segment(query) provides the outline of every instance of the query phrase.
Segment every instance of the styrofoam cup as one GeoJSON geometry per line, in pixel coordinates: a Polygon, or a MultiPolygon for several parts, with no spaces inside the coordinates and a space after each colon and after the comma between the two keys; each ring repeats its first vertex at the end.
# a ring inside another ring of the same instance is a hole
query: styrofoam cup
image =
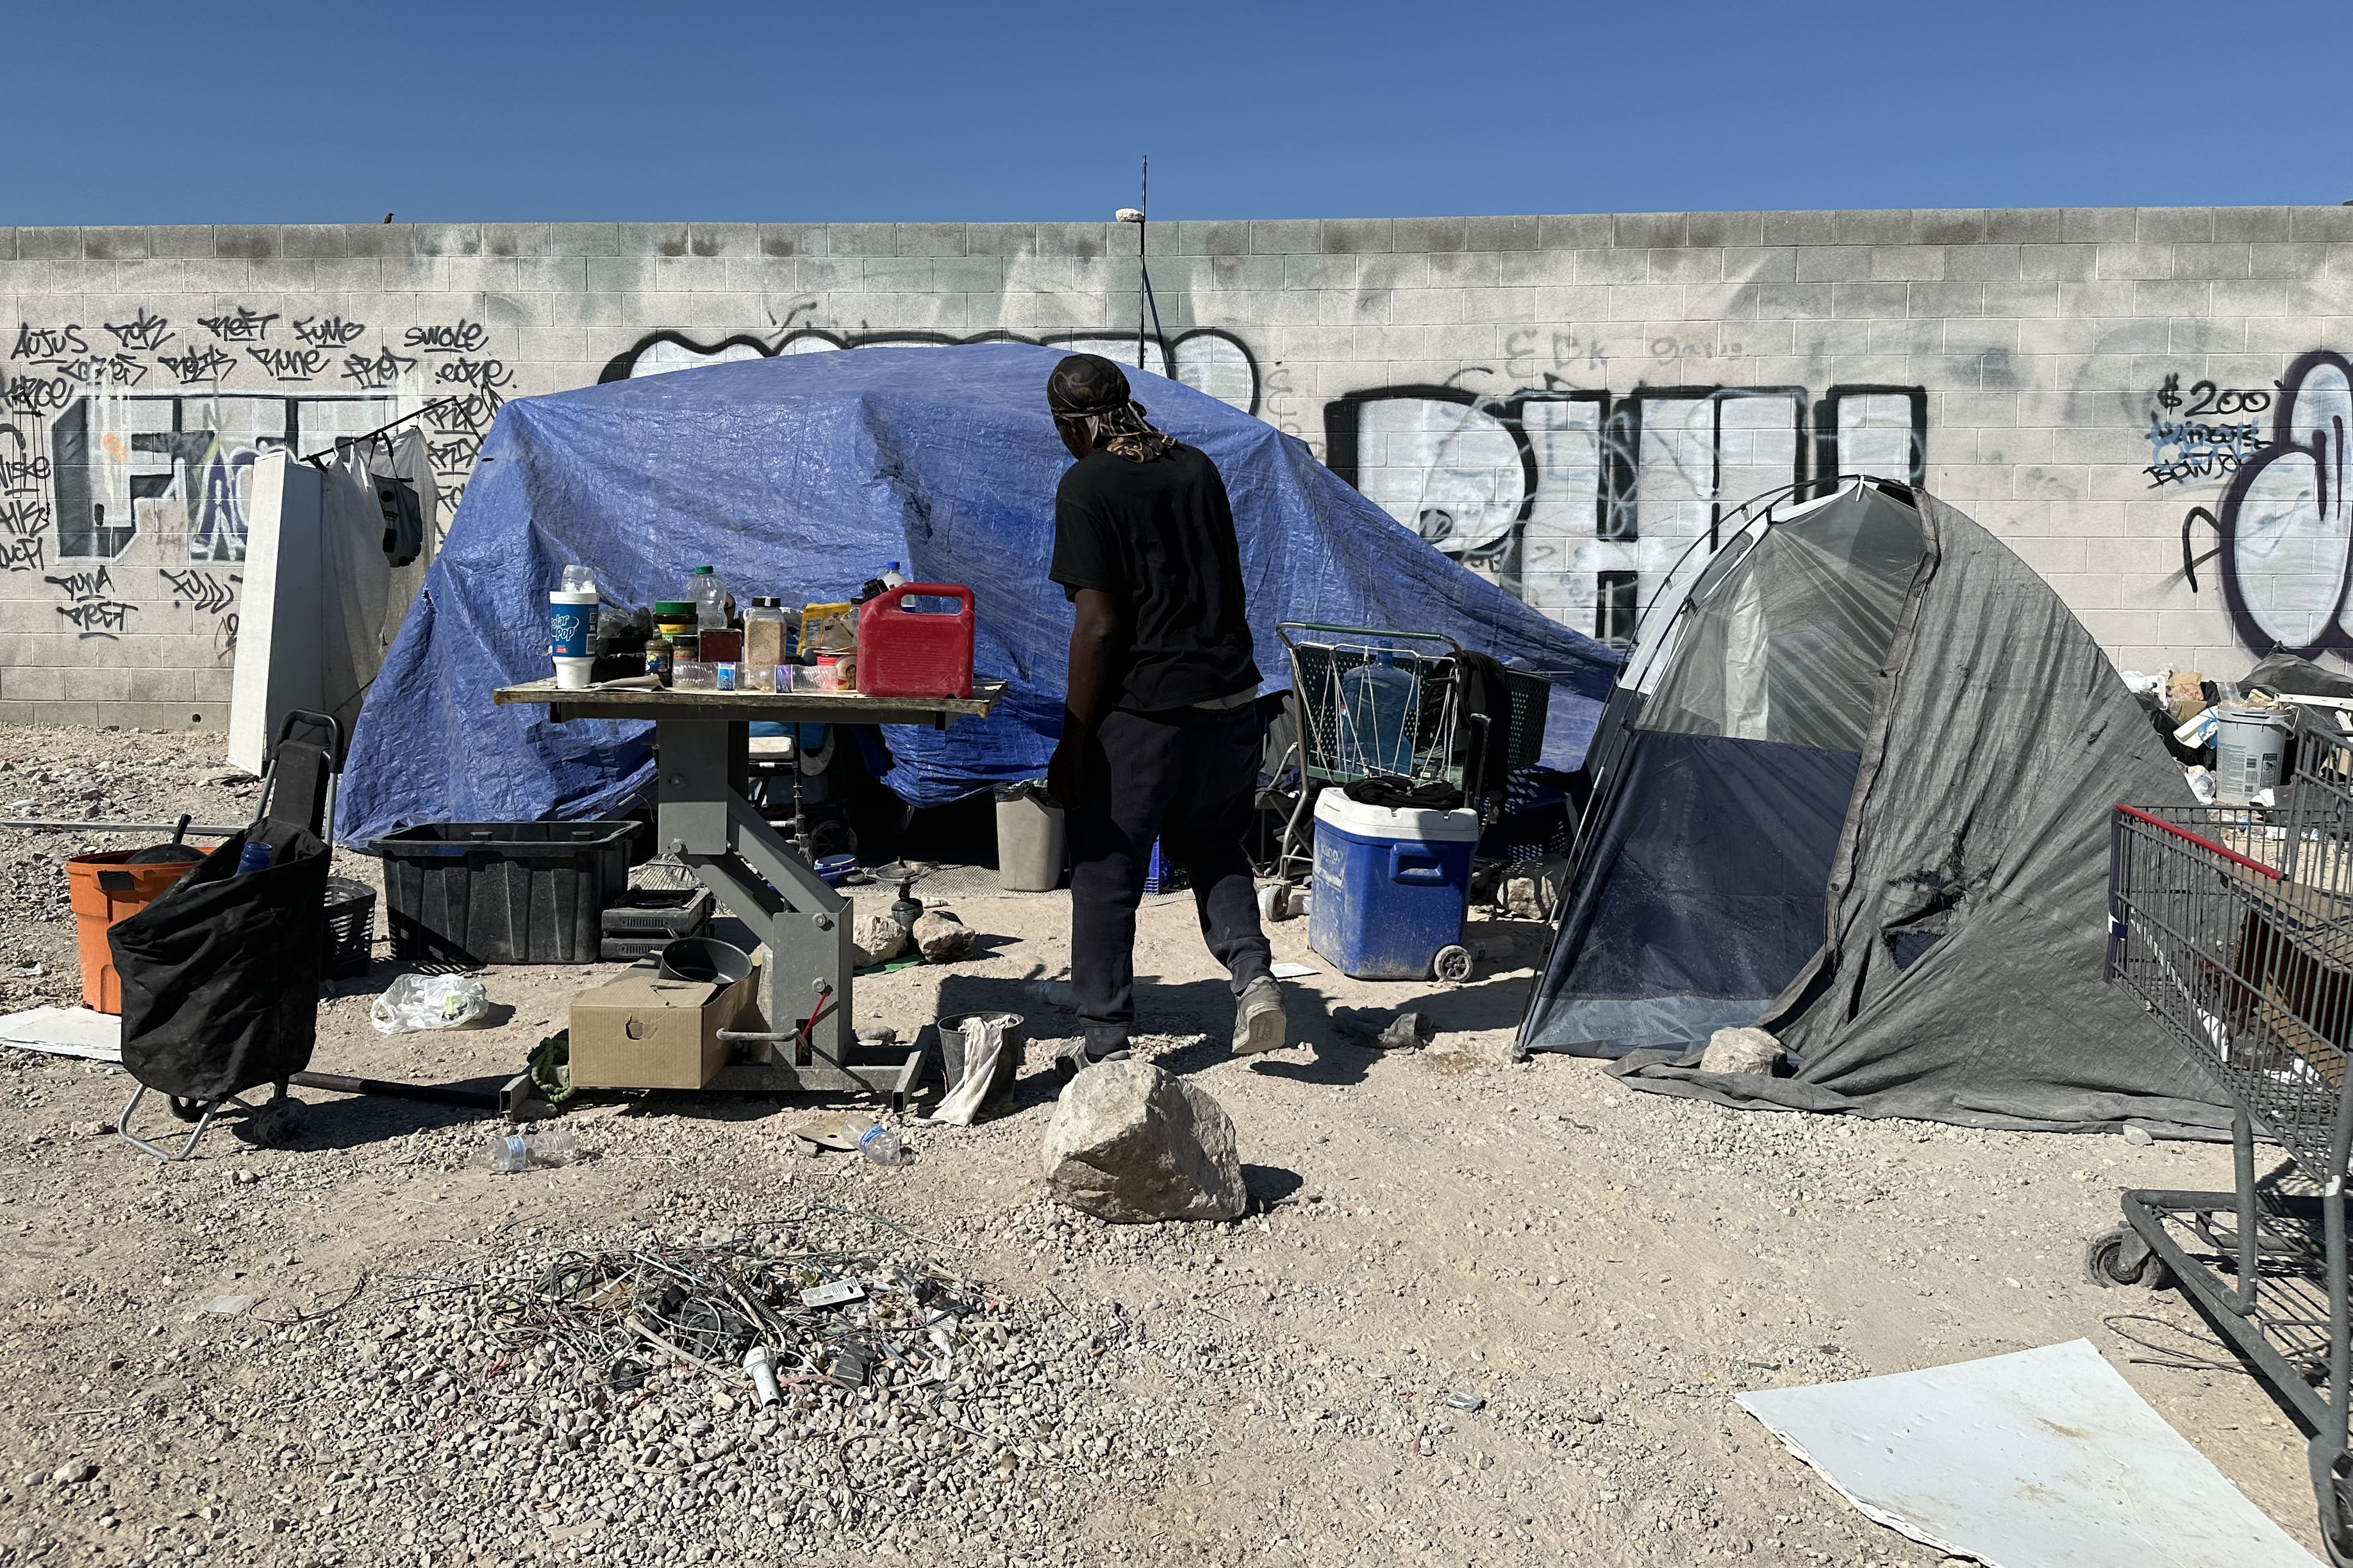
{"type": "Polygon", "coordinates": [[[592,672],[595,662],[594,658],[557,658],[553,660],[555,668],[556,687],[561,689],[583,689],[592,686],[592,672]]]}

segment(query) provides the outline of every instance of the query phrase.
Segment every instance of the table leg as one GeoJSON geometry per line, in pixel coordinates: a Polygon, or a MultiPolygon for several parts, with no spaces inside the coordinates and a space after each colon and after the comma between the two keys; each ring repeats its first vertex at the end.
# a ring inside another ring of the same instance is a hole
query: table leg
{"type": "Polygon", "coordinates": [[[735,790],[735,760],[743,751],[742,726],[678,719],[659,721],[658,842],[693,869],[699,879],[769,950],[760,1001],[768,1029],[780,1034],[797,1032],[802,1021],[815,1016],[805,1048],[777,1047],[777,1065],[843,1070],[853,1044],[851,983],[855,965],[849,905],[735,790]]]}

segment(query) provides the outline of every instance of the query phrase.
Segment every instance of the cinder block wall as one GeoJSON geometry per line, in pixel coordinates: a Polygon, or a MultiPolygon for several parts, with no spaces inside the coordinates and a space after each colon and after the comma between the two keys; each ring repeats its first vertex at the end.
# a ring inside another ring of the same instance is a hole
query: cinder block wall
{"type": "MultiPolygon", "coordinates": [[[[1170,223],[1148,232],[1159,316],[1145,360],[1293,433],[1398,519],[1580,631],[1618,637],[1673,563],[1749,495],[1835,470],[1915,476],[1996,531],[2059,589],[2120,664],[2237,673],[2274,642],[2330,655],[2346,647],[2353,399],[2353,207],[1760,213],[1170,223]]],[[[252,456],[278,446],[306,452],[423,406],[438,472],[455,492],[502,401],[717,358],[1009,335],[1136,357],[1137,231],[1111,225],[486,225],[0,229],[0,720],[216,726],[226,721],[252,456]]]]}

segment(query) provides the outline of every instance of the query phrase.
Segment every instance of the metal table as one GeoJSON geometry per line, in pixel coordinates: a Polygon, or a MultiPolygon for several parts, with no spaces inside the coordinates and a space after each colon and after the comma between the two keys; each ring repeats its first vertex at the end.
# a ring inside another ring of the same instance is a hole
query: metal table
{"type": "Polygon", "coordinates": [[[923,1055],[860,1050],[852,1023],[853,949],[849,904],[747,801],[750,723],[930,724],[944,731],[955,717],[986,717],[1005,690],[1002,680],[976,680],[970,699],[880,698],[856,693],[559,689],[552,679],[496,689],[494,703],[545,706],[554,723],[578,719],[653,721],[658,763],[657,843],[683,862],[769,951],[758,998],[767,1038],[736,1042],[747,1058],[727,1065],[708,1087],[723,1091],[846,1091],[884,1094],[900,1103],[915,1084],[923,1055]]]}

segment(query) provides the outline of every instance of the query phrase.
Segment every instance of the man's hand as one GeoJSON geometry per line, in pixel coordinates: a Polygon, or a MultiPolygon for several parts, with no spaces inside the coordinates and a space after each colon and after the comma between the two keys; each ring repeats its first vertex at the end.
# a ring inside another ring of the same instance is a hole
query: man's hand
{"type": "Polygon", "coordinates": [[[1049,794],[1068,810],[1079,807],[1089,784],[1087,753],[1093,742],[1094,729],[1108,705],[1113,668],[1123,635],[1116,603],[1111,595],[1100,589],[1081,589],[1075,595],[1073,627],[1069,655],[1069,689],[1060,738],[1049,765],[1049,794]]]}

